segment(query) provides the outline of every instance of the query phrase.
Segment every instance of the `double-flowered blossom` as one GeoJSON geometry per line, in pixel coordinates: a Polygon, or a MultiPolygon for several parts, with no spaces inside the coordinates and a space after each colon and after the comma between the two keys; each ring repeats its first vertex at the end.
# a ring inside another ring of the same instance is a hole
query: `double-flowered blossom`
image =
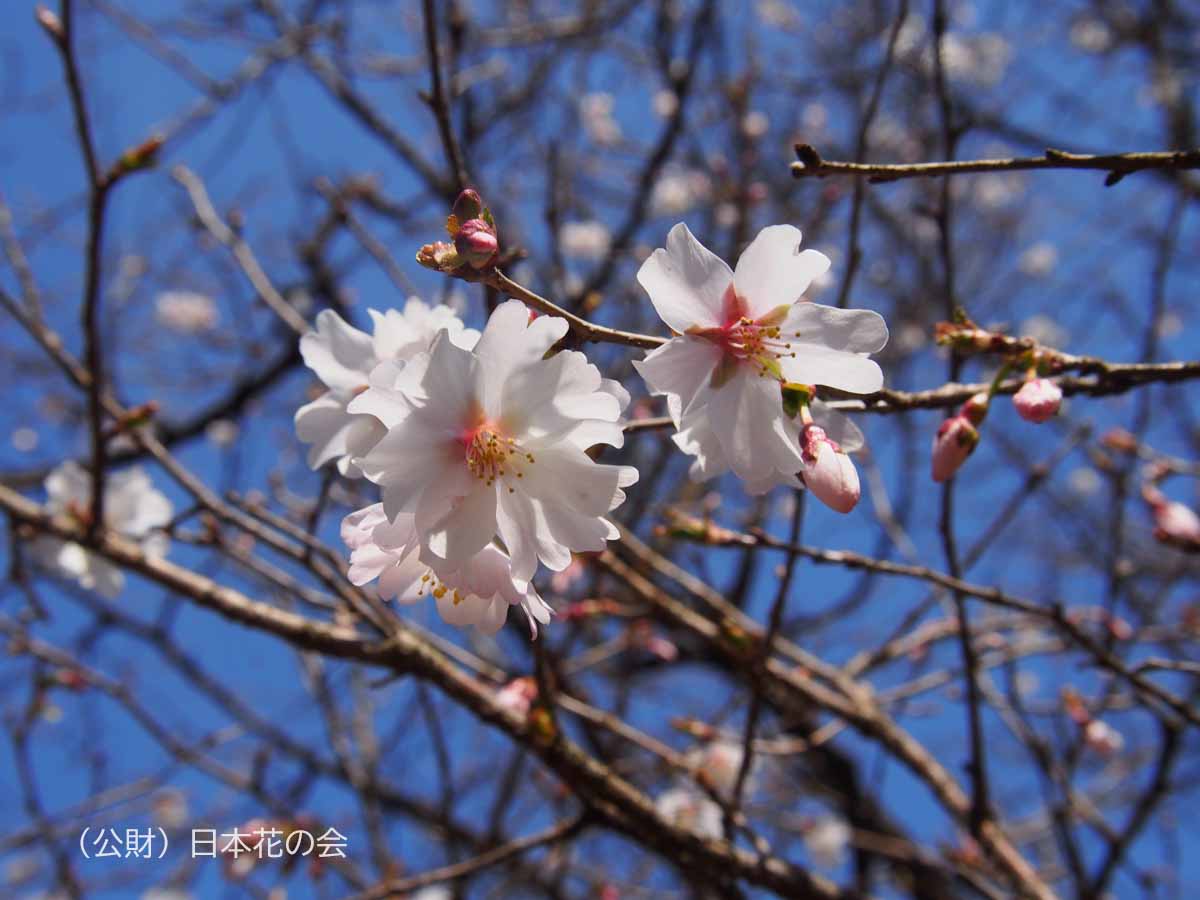
{"type": "Polygon", "coordinates": [[[462,627],[472,626],[485,633],[496,633],[504,623],[510,606],[520,606],[528,618],[532,636],[536,636],[538,624],[548,624],[552,611],[528,582],[519,585],[513,581],[509,556],[493,544],[487,545],[453,571],[434,574],[419,558],[419,541],[412,513],[402,513],[389,522],[380,503],[351,514],[344,519],[341,530],[343,541],[352,552],[348,576],[351,582],[360,586],[378,578],[379,594],[405,604],[416,603],[428,596],[434,597],[439,614],[449,624],[462,627]]]}
{"type": "Polygon", "coordinates": [[[845,453],[861,447],[861,433],[844,417],[810,398],[812,385],[822,385],[854,393],[871,393],[883,387],[880,366],[866,356],[883,348],[889,336],[883,318],[873,311],[839,309],[808,302],[801,295],[831,266],[828,258],[813,249],[800,251],[801,231],[787,224],[764,228],[742,254],[734,271],[700,243],[682,223],[669,232],[666,248],[655,250],[637,274],[662,320],[678,335],[635,365],[655,394],[664,395],[678,431],[674,442],[695,459],[691,477],[701,481],[732,470],[752,493],[762,493],[777,484],[798,485],[797,475],[821,463],[821,452],[806,462],[801,433],[808,421],[785,403],[787,391],[800,391],[826,437],[845,453]]]}
{"type": "Polygon", "coordinates": [[[305,363],[329,389],[317,399],[299,409],[295,416],[295,426],[300,440],[311,445],[307,464],[315,469],[333,460],[343,475],[357,477],[361,474],[351,460],[369,451],[384,433],[384,427],[373,416],[352,414],[346,409],[353,398],[367,388],[370,373],[380,362],[389,361],[398,365],[420,352],[427,350],[437,334],[444,329],[452,340],[468,350],[478,338],[478,331],[467,329],[450,307],[442,305],[430,307],[418,299],[410,298],[402,311],[389,309],[386,313],[368,310],[373,322],[373,334],[369,335],[347,323],[333,310],[324,310],[317,316],[316,329],[301,337],[300,350],[305,363]]]}
{"type": "Polygon", "coordinates": [[[565,319],[546,316],[534,318],[520,301],[509,301],[496,308],[474,349],[466,349],[444,334],[435,339],[430,350],[411,359],[402,370],[385,361],[372,374],[370,388],[350,401],[349,412],[375,415],[387,432],[357,463],[367,478],[381,486],[384,512],[391,522],[410,514],[419,545],[419,559],[444,581],[452,578],[498,538],[508,553],[512,579],[519,591],[532,579],[539,560],[555,572],[571,564],[571,551],[600,551],[619,531],[604,517],[624,500],[623,488],[637,482],[636,468],[595,463],[584,451],[598,444],[623,445],[620,416],[630,397],[617,383],[608,381],[577,351],[546,354],[568,329],[565,319]]]}
{"type": "MultiPolygon", "coordinates": [[[[170,544],[167,536],[160,530],[170,522],[173,508],[167,497],[154,488],[148,476],[139,466],[111,474],[105,479],[103,511],[104,525],[107,530],[138,542],[148,557],[164,557],[170,544]]],[[[33,543],[33,555],[44,566],[74,580],[83,588],[96,591],[107,597],[115,597],[123,588],[124,578],[120,569],[78,544],[42,536],[33,543]]],[[[68,460],[48,474],[45,484],[48,496],[46,507],[51,514],[71,516],[81,522],[87,522],[91,513],[92,475],[77,463],[68,460]]]]}

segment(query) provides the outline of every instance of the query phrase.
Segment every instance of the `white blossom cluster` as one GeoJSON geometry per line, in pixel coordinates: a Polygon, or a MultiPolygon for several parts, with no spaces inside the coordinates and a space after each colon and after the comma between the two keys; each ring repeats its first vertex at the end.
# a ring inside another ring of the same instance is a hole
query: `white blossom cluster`
{"type": "MultiPolygon", "coordinates": [[[[327,390],[295,414],[297,434],[311,446],[307,461],[315,468],[332,462],[346,477],[363,477],[379,486],[381,501],[345,517],[341,536],[351,552],[349,578],[359,586],[376,580],[381,595],[409,604],[431,595],[444,621],[493,634],[515,605],[526,614],[533,636],[553,613],[532,585],[539,566],[562,573],[575,553],[600,551],[620,533],[607,518],[639,477],[635,467],[598,463],[592,456],[599,445],[622,447],[629,393],[577,351],[554,349],[569,327],[564,318],[534,315],[516,299],[498,306],[481,333],[468,329],[452,309],[410,299],[402,311],[372,312],[373,333],[362,332],[328,309],[301,342],[302,357],[327,390]]],[[[847,454],[862,446],[862,434],[845,417],[812,398],[817,384],[863,394],[882,387],[882,372],[868,356],[888,339],[883,319],[874,312],[833,308],[804,301],[802,294],[830,267],[829,259],[814,250],[800,250],[801,232],[788,225],[763,229],[733,270],[702,246],[681,223],[640,269],[637,278],[674,336],[635,365],[654,394],[665,396],[676,430],[674,443],[694,459],[690,475],[700,481],[733,471],[753,494],[780,484],[808,488],[831,508],[847,513],[859,499],[859,478],[847,454]]]]}

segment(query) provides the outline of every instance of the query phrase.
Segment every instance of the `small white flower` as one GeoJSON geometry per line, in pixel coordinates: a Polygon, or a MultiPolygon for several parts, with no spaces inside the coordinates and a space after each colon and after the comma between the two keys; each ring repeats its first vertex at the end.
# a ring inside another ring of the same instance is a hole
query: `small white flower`
{"type": "Polygon", "coordinates": [[[669,89],[661,89],[654,94],[652,101],[652,105],[654,113],[663,118],[668,118],[676,113],[679,103],[678,95],[673,91],[669,89]]]}
{"type": "Polygon", "coordinates": [[[637,482],[636,468],[597,464],[584,451],[601,442],[620,447],[624,438],[619,418],[630,397],[617,383],[605,380],[581,352],[563,351],[544,359],[546,352],[567,332],[567,322],[559,317],[541,316],[530,322],[528,309],[515,299],[497,307],[473,351],[464,349],[442,335],[398,375],[384,363],[372,375],[371,388],[351,401],[349,411],[372,413],[389,429],[376,446],[357,462],[367,478],[382,486],[383,504],[389,519],[412,512],[421,545],[420,559],[445,579],[499,537],[511,557],[513,580],[527,584],[540,561],[557,572],[571,564],[571,551],[599,551],[619,532],[603,517],[625,499],[623,488],[637,482]]]}
{"type": "Polygon", "coordinates": [[[1060,347],[1067,343],[1070,336],[1069,332],[1048,316],[1039,313],[1032,316],[1023,322],[1020,329],[1021,336],[1031,338],[1042,344],[1053,347],[1060,347]]]}
{"type": "Polygon", "coordinates": [[[1052,243],[1042,241],[1034,244],[1022,252],[1018,260],[1018,267],[1021,272],[1032,277],[1043,277],[1050,274],[1058,263],[1058,253],[1056,248],[1052,243]]]}
{"type": "Polygon", "coordinates": [[[591,139],[601,146],[612,146],[620,143],[622,136],[621,127],[613,116],[615,100],[611,93],[593,92],[584,95],[579,102],[580,115],[584,129],[591,139]]]}
{"type": "Polygon", "coordinates": [[[520,606],[528,617],[532,636],[536,637],[538,623],[547,624],[553,612],[528,582],[518,584],[513,581],[509,557],[492,543],[464,561],[455,571],[436,576],[419,558],[419,541],[412,513],[402,513],[389,522],[380,503],[350,514],[342,521],[341,536],[352,554],[347,578],[359,587],[378,578],[379,595],[406,604],[416,603],[431,595],[443,620],[458,627],[472,626],[489,635],[497,632],[505,622],[509,606],[520,606]]]}
{"type": "Polygon", "coordinates": [[[27,427],[19,427],[12,432],[11,439],[11,443],[14,448],[20,452],[31,452],[36,449],[39,442],[39,435],[34,429],[27,427]]]}
{"type": "Polygon", "coordinates": [[[833,869],[840,865],[844,857],[851,835],[850,827],[841,819],[833,816],[825,816],[816,820],[804,833],[803,838],[806,849],[818,866],[827,869],[833,869]]]}
{"type": "Polygon", "coordinates": [[[720,807],[710,799],[697,791],[686,787],[675,787],[664,792],[656,798],[655,804],[658,814],[677,827],[687,830],[706,838],[719,838],[723,835],[722,814],[720,807]]]}
{"type": "MultiPolygon", "coordinates": [[[[744,756],[742,743],[729,740],[719,739],[708,743],[701,748],[694,748],[687,753],[686,760],[698,778],[707,782],[717,793],[727,797],[732,797],[744,756]]],[[[746,790],[751,791],[755,766],[752,762],[751,772],[747,774],[746,790]]]]}
{"type": "MultiPolygon", "coordinates": [[[[764,228],[741,256],[735,272],[700,244],[683,223],[670,231],[666,249],[656,250],[637,274],[663,321],[679,335],[634,364],[654,393],[668,397],[668,407],[679,431],[674,440],[684,452],[696,457],[691,477],[702,481],[732,468],[751,493],[761,493],[778,483],[798,484],[795,474],[805,467],[798,436],[802,423],[784,413],[780,385],[824,385],[855,393],[871,393],[883,387],[881,368],[865,355],[881,349],[888,338],[883,317],[869,310],[846,310],[800,301],[814,279],[829,268],[829,259],[814,250],[799,251],[801,232],[788,224],[764,228]]],[[[861,434],[841,415],[816,403],[812,409],[830,438],[848,453],[861,446],[861,434]]]]}
{"type": "Polygon", "coordinates": [[[674,169],[667,172],[656,181],[651,193],[650,204],[652,215],[679,216],[696,206],[707,201],[712,192],[712,182],[703,171],[674,169]]]}
{"type": "Polygon", "coordinates": [[[466,328],[450,308],[442,305],[430,307],[418,299],[410,298],[402,311],[389,310],[385,313],[369,310],[375,332],[371,336],[348,324],[333,310],[324,310],[317,316],[316,329],[301,337],[300,348],[305,363],[328,389],[323,395],[297,410],[294,421],[299,440],[312,444],[308,457],[308,465],[315,469],[335,460],[340,473],[351,478],[361,475],[351,460],[367,452],[384,433],[382,425],[370,415],[352,415],[346,410],[350,400],[367,388],[371,371],[382,361],[401,364],[410,357],[428,349],[434,337],[442,330],[448,331],[451,340],[469,349],[478,338],[478,331],[466,328]]]}
{"type": "Polygon", "coordinates": [[[1110,756],[1120,752],[1123,748],[1125,743],[1123,735],[1109,724],[1099,719],[1091,719],[1084,728],[1084,739],[1087,746],[1102,756],[1110,756]]]}
{"type": "Polygon", "coordinates": [[[168,329],[185,334],[200,334],[211,330],[217,325],[218,313],[214,301],[208,296],[194,292],[180,291],[168,291],[157,296],[155,304],[155,317],[159,324],[168,329]]]}
{"type": "Polygon", "coordinates": [[[559,238],[564,254],[570,257],[592,260],[602,259],[609,250],[611,239],[609,229],[603,223],[595,221],[565,223],[559,230],[559,238]]]}
{"type": "MultiPolygon", "coordinates": [[[[110,473],[105,480],[103,512],[105,529],[139,542],[142,550],[149,557],[165,557],[169,544],[168,538],[159,530],[170,522],[173,508],[167,497],[155,489],[149,478],[139,466],[119,472],[110,473]]],[[[109,598],[115,597],[123,588],[124,576],[120,569],[74,542],[66,542],[50,537],[40,537],[32,545],[33,555],[42,565],[76,581],[83,588],[96,591],[109,598]]],[[[70,515],[82,521],[91,513],[92,474],[73,461],[67,461],[48,474],[45,484],[48,496],[46,509],[56,515],[70,515]]]]}

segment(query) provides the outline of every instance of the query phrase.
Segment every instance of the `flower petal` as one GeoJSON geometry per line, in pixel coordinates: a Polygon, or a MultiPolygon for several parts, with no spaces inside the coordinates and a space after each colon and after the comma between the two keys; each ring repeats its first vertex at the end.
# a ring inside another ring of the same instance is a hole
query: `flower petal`
{"type": "Polygon", "coordinates": [[[824,385],[853,393],[864,394],[874,393],[883,387],[883,372],[875,361],[855,353],[833,350],[819,345],[793,342],[792,347],[796,357],[781,358],[779,362],[784,375],[791,382],[803,384],[824,385]]]}
{"type": "Polygon", "coordinates": [[[758,318],[781,306],[789,306],[798,302],[813,281],[830,269],[830,259],[823,254],[813,249],[800,250],[802,235],[800,230],[790,225],[775,225],[763,228],[739,258],[734,275],[737,294],[745,301],[751,318],[758,318]]]}
{"type": "Polygon", "coordinates": [[[351,391],[367,382],[367,375],[375,362],[373,343],[370,336],[345,322],[335,311],[326,309],[322,311],[316,318],[316,330],[307,333],[300,339],[300,351],[305,363],[328,388],[351,391]]]}
{"type": "Polygon", "coordinates": [[[841,309],[814,303],[801,303],[792,307],[782,325],[785,339],[794,343],[815,344],[834,350],[861,353],[874,353],[883,348],[888,341],[888,329],[882,316],[872,310],[858,309],[841,309]]]}
{"type": "Polygon", "coordinates": [[[722,324],[724,296],[733,279],[733,274],[726,263],[702,245],[692,234],[685,224],[679,223],[669,231],[665,249],[659,248],[644,262],[637,274],[638,281],[646,291],[660,317],[674,331],[682,333],[695,326],[706,328],[718,327],[722,324]]]}
{"type": "Polygon", "coordinates": [[[642,361],[633,361],[634,365],[654,394],[679,397],[678,403],[669,403],[669,409],[677,427],[681,416],[696,398],[697,393],[708,384],[714,369],[723,357],[721,348],[709,340],[688,336],[673,339],[651,352],[642,361]]]}

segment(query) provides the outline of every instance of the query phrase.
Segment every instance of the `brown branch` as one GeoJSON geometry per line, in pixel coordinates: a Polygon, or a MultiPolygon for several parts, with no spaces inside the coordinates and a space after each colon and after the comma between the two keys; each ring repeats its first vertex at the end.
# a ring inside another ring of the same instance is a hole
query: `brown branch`
{"type": "Polygon", "coordinates": [[[1057,169],[1075,169],[1107,171],[1105,186],[1112,186],[1131,173],[1147,170],[1177,170],[1200,169],[1200,150],[1178,151],[1135,152],[1103,155],[1080,154],[1049,148],[1043,156],[930,162],[909,164],[887,164],[824,160],[813,146],[806,144],[798,144],[794,147],[799,161],[790,164],[794,178],[815,177],[822,178],[835,175],[864,176],[869,183],[881,183],[920,177],[932,177],[982,172],[1057,169]]]}

